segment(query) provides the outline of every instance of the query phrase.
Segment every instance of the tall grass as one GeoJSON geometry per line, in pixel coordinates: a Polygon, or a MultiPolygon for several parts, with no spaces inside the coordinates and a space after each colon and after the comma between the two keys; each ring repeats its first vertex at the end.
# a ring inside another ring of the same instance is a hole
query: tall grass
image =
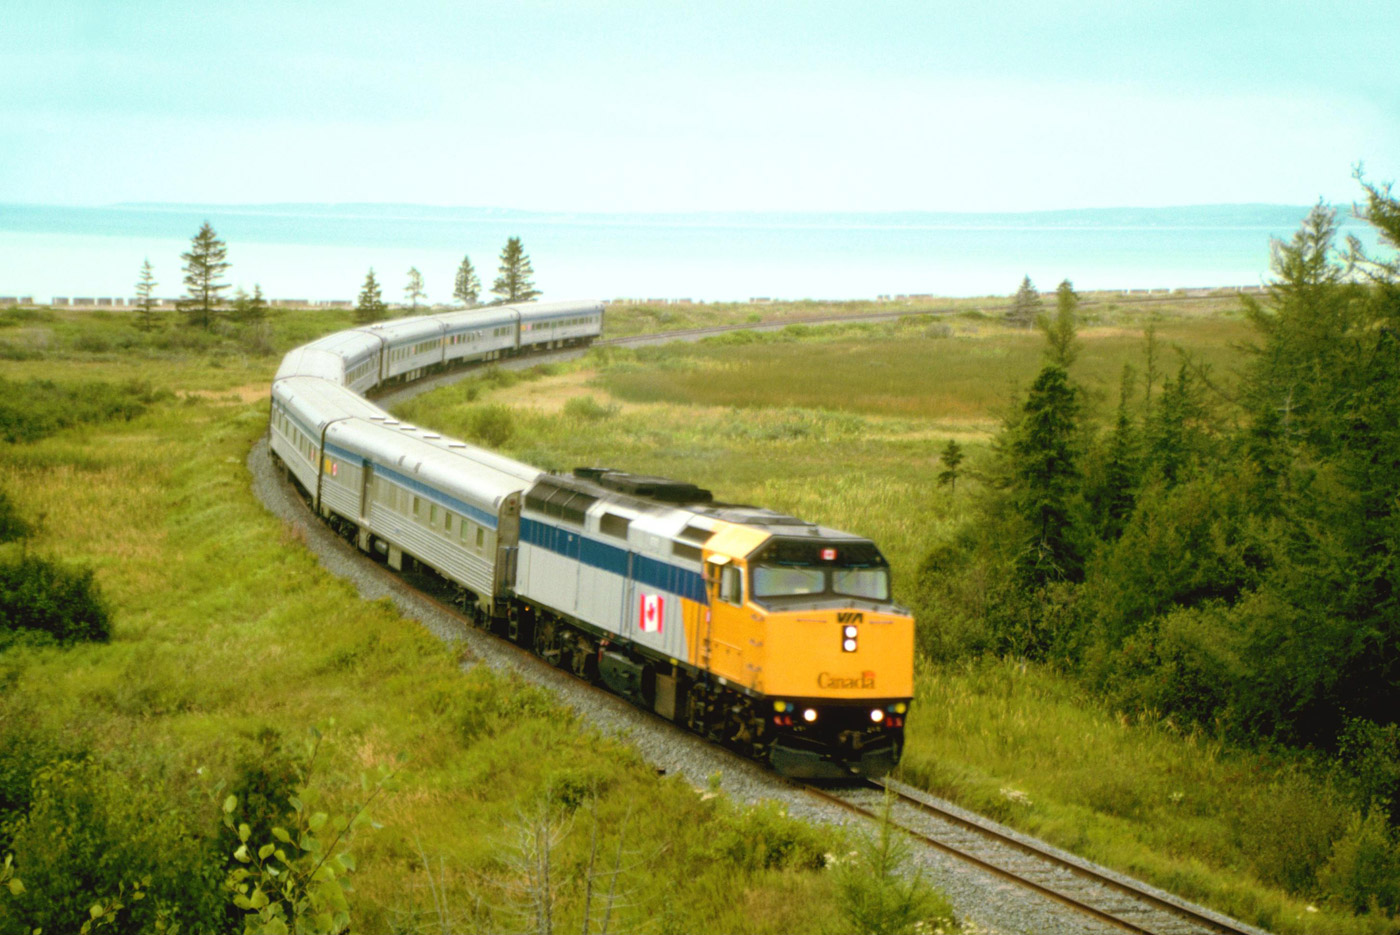
{"type": "MultiPolygon", "coordinates": [[[[667,929],[772,932],[823,930],[838,897],[819,856],[837,847],[833,833],[731,805],[656,773],[622,743],[596,735],[541,690],[477,666],[464,675],[462,645],[443,644],[383,601],[367,602],[320,567],[298,536],[253,499],[243,458],[266,424],[265,403],[228,389],[268,384],[272,364],[229,359],[225,368],[199,358],[170,362],[150,376],[158,388],[179,391],[129,420],[68,429],[36,443],[0,446],[0,471],[26,516],[42,518],[29,549],[89,565],[112,608],[112,642],[68,648],[14,647],[0,653],[0,734],[25,727],[26,773],[71,755],[97,764],[144,802],[177,802],[195,828],[217,825],[220,781],[233,782],[268,746],[294,745],[310,726],[335,718],[330,754],[315,780],[334,811],[359,798],[358,774],[391,764],[399,771],[399,791],[374,809],[382,829],[357,839],[356,929],[385,932],[416,917],[431,872],[443,902],[487,931],[509,926],[513,881],[500,859],[506,837],[539,802],[567,813],[592,800],[603,820],[602,852],[620,840],[651,868],[628,883],[628,906],[617,909],[616,928],[639,928],[662,918],[667,929]],[[793,859],[731,860],[775,838],[791,839],[793,859]]],[[[18,830],[17,873],[41,866],[61,849],[11,811],[0,818],[18,830]]],[[[130,371],[126,361],[47,362],[51,376],[108,379],[130,371]]],[[[589,841],[581,826],[561,846],[562,879],[575,881],[589,841]]],[[[557,892],[558,916],[569,928],[581,921],[581,893],[572,883],[557,892]]],[[[0,931],[22,926],[11,901],[0,900],[0,931]]]]}
{"type": "MultiPolygon", "coordinates": [[[[422,396],[404,409],[405,416],[450,432],[465,431],[482,405],[516,405],[508,452],[538,466],[564,470],[584,463],[679,477],[711,488],[724,500],[757,503],[874,538],[892,561],[897,599],[914,605],[920,628],[944,628],[947,622],[919,602],[912,580],[923,557],[954,533],[980,489],[989,444],[1015,387],[1028,385],[1040,363],[1041,339],[968,317],[953,320],[947,334],[917,322],[729,336],[706,344],[633,350],[601,349],[581,364],[595,398],[588,408],[618,407],[615,416],[583,423],[564,408],[531,408],[528,400],[548,398],[547,383],[524,394],[516,387],[455,386],[422,396]],[[937,485],[938,452],[950,436],[970,452],[956,491],[937,485]]],[[[1345,906],[1309,905],[1300,863],[1324,864],[1332,837],[1349,820],[1348,802],[1322,765],[1303,757],[1232,748],[1205,734],[1182,732],[1167,724],[1126,721],[1049,668],[991,659],[944,665],[919,663],[903,778],[1064,846],[1279,932],[1391,933],[1397,924],[1380,914],[1352,915],[1345,906]]],[[[1247,331],[1237,315],[1163,317],[1157,325],[1168,371],[1185,359],[1212,370],[1215,385],[1227,392],[1247,331]]],[[[1111,413],[1123,364],[1144,370],[1141,322],[1114,312],[1080,334],[1086,347],[1073,374],[1092,389],[1091,407],[1102,418],[1111,413]]],[[[552,378],[574,388],[578,373],[552,378]]]]}

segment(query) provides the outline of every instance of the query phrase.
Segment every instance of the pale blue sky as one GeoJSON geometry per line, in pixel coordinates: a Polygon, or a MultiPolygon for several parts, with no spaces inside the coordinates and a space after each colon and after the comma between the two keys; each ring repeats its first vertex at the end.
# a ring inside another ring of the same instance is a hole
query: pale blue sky
{"type": "Polygon", "coordinates": [[[1400,2],[1201,2],[703,2],[226,3],[4,0],[0,14],[0,202],[102,204],[126,201],[225,202],[409,202],[575,211],[804,210],[1002,210],[1237,202],[1349,201],[1357,193],[1348,171],[1360,159],[1378,180],[1400,177],[1400,2]]]}

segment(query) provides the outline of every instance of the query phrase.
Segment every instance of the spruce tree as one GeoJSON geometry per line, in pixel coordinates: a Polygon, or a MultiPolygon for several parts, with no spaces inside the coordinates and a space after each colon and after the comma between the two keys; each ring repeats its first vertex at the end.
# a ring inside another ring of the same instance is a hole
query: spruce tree
{"type": "Polygon", "coordinates": [[[524,302],[532,300],[541,293],[534,288],[532,267],[528,256],[524,252],[520,237],[510,237],[501,253],[498,275],[492,286],[492,292],[499,297],[500,302],[524,302]]]}
{"type": "Polygon", "coordinates": [[[464,255],[455,278],[453,294],[454,298],[468,308],[475,306],[479,299],[481,285],[476,272],[468,256],[464,255]]]}
{"type": "Polygon", "coordinates": [[[407,276],[407,282],[404,293],[411,309],[417,311],[420,300],[426,297],[423,278],[421,274],[416,267],[410,267],[407,276]]]}
{"type": "Polygon", "coordinates": [[[158,316],[155,310],[154,288],[157,284],[153,274],[153,269],[147,257],[143,262],[138,281],[136,285],[137,309],[136,326],[143,331],[150,331],[158,326],[158,316]]]}
{"type": "Polygon", "coordinates": [[[247,294],[241,287],[236,289],[231,305],[230,316],[233,321],[242,324],[257,324],[267,317],[268,305],[261,291],[260,284],[256,284],[252,295],[247,294]]]}
{"type": "Polygon", "coordinates": [[[387,305],[383,302],[380,287],[375,276],[372,266],[368,272],[361,291],[358,297],[355,309],[355,318],[358,323],[370,323],[382,320],[387,316],[387,305]]]}
{"type": "Polygon", "coordinates": [[[206,220],[192,240],[190,251],[181,255],[184,262],[184,282],[188,295],[177,303],[177,307],[186,314],[191,325],[209,330],[213,327],[221,305],[220,293],[229,286],[220,279],[231,265],[227,260],[227,247],[206,220]]]}
{"type": "Polygon", "coordinates": [[[1032,386],[1010,445],[1013,497],[1017,510],[1027,524],[1028,540],[1017,562],[1023,580],[1036,588],[1057,580],[1077,580],[1083,568],[1074,506],[1082,483],[1077,450],[1080,410],[1079,394],[1062,367],[1051,365],[1043,369],[1032,386]]]}
{"type": "Polygon", "coordinates": [[[1061,281],[1056,293],[1056,313],[1053,319],[1045,312],[1038,313],[1034,322],[1047,339],[1046,354],[1050,363],[1069,369],[1079,354],[1077,335],[1077,313],[1079,298],[1068,279],[1061,281]]]}
{"type": "Polygon", "coordinates": [[[940,458],[944,467],[938,476],[938,482],[940,486],[949,486],[951,491],[955,492],[959,469],[964,457],[961,447],[954,439],[949,439],[941,453],[940,458]]]}
{"type": "Polygon", "coordinates": [[[1027,274],[1012,299],[1012,305],[1006,316],[1009,323],[1017,327],[1028,328],[1035,322],[1043,307],[1042,299],[1027,274]]]}

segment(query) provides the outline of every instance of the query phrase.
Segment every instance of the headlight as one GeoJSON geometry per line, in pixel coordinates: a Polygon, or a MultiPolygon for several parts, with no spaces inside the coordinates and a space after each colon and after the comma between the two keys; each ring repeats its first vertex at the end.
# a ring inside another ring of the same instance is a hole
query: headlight
{"type": "Polygon", "coordinates": [[[816,710],[812,708],[806,708],[802,714],[803,720],[808,723],[812,723],[816,721],[818,715],[816,710]]]}
{"type": "Polygon", "coordinates": [[[843,630],[843,634],[845,638],[854,639],[857,635],[857,627],[853,625],[846,625],[843,630]]]}
{"type": "Polygon", "coordinates": [[[843,650],[846,652],[855,652],[857,648],[857,644],[855,639],[848,638],[843,641],[843,650]]]}
{"type": "Polygon", "coordinates": [[[886,713],[882,710],[877,708],[872,710],[870,713],[871,720],[875,723],[881,723],[884,719],[886,713]]]}

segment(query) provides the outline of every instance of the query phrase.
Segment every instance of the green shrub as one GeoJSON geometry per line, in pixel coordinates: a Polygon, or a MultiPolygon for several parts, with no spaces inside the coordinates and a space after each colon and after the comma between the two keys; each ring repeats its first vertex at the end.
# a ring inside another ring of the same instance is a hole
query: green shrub
{"type": "Polygon", "coordinates": [[[469,429],[473,439],[490,448],[497,448],[505,444],[511,437],[514,431],[514,421],[512,412],[508,407],[498,404],[489,404],[478,408],[472,413],[469,429]]]}
{"type": "Polygon", "coordinates": [[[840,913],[853,931],[875,935],[909,935],[913,932],[954,929],[955,924],[951,906],[943,896],[932,889],[918,872],[905,873],[912,848],[904,833],[889,821],[889,803],[887,799],[880,823],[857,834],[855,851],[836,861],[835,875],[840,913]]]}
{"type": "Polygon", "coordinates": [[[62,384],[47,380],[9,381],[0,378],[0,439],[9,442],[31,442],[76,424],[134,419],[154,403],[171,398],[169,391],[157,390],[147,383],[136,381],[120,384],[98,382],[62,384]]]}
{"type": "Polygon", "coordinates": [[[107,607],[95,584],[91,570],[67,568],[52,561],[26,554],[0,561],[0,647],[17,638],[35,639],[66,644],[79,640],[105,642],[110,638],[111,627],[107,607]]]}
{"type": "Polygon", "coordinates": [[[150,777],[88,761],[61,760],[38,771],[33,780],[32,799],[24,817],[13,825],[14,875],[22,881],[22,891],[0,902],[0,935],[26,935],[37,928],[47,932],[77,932],[96,903],[107,905],[108,927],[114,934],[156,932],[159,924],[179,923],[183,931],[228,931],[223,915],[222,873],[211,840],[197,819],[181,810],[150,777]],[[131,899],[134,890],[143,890],[143,899],[131,899]],[[127,903],[118,910],[113,902],[127,903]]]}
{"type": "Polygon", "coordinates": [[[821,869],[825,864],[825,847],[817,832],[810,826],[789,817],[783,809],[772,803],[764,803],[742,811],[734,811],[724,816],[715,832],[712,848],[715,858],[741,872],[752,872],[771,869],[821,869]]]}
{"type": "Polygon", "coordinates": [[[29,810],[33,781],[42,769],[61,759],[81,759],[84,755],[52,733],[39,726],[37,717],[31,712],[9,711],[0,712],[0,721],[5,727],[0,733],[0,854],[8,853],[12,848],[13,829],[29,810]]]}
{"type": "Polygon", "coordinates": [[[1380,911],[1393,914],[1400,906],[1400,843],[1379,809],[1374,809],[1363,818],[1357,814],[1344,835],[1334,845],[1330,860],[1319,876],[1319,882],[1330,901],[1354,912],[1380,911]]]}
{"type": "Polygon", "coordinates": [[[570,398],[565,404],[563,411],[566,418],[586,422],[595,422],[610,418],[620,412],[620,407],[616,404],[601,404],[592,396],[570,398]]]}
{"type": "Polygon", "coordinates": [[[7,542],[27,538],[34,531],[32,525],[22,518],[6,490],[0,489],[0,542],[7,542]]]}

